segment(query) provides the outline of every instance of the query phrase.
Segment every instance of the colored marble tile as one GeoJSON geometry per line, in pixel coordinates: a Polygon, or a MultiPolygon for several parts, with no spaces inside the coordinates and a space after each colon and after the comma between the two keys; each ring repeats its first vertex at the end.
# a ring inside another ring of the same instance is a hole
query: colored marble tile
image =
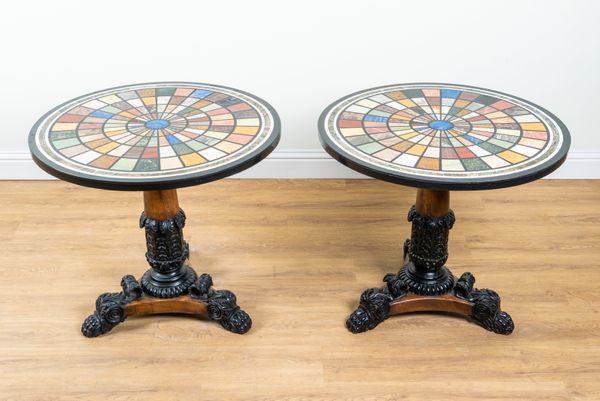
{"type": "Polygon", "coordinates": [[[373,156],[379,159],[384,160],[390,162],[400,155],[400,152],[394,150],[389,148],[380,151],[373,154],[373,156]]]}
{"type": "Polygon", "coordinates": [[[258,127],[249,127],[247,126],[243,127],[239,126],[234,129],[233,133],[237,134],[250,135],[255,135],[258,131],[258,127]]]}
{"type": "Polygon", "coordinates": [[[441,96],[447,98],[456,98],[459,96],[460,92],[459,90],[447,89],[441,89],[441,96]]]}
{"type": "Polygon", "coordinates": [[[180,143],[172,145],[172,147],[177,155],[181,155],[180,156],[185,154],[194,153],[194,150],[185,144],[183,143],[180,143]]]}
{"type": "Polygon", "coordinates": [[[57,149],[62,149],[70,147],[77,145],[81,143],[78,138],[71,138],[69,139],[64,139],[56,140],[52,141],[52,145],[57,149]]]}
{"type": "Polygon", "coordinates": [[[512,164],[514,164],[527,160],[527,156],[514,152],[510,150],[508,150],[498,153],[498,156],[511,163],[512,164]]]}
{"type": "Polygon", "coordinates": [[[367,143],[373,142],[373,139],[368,135],[360,135],[356,136],[353,136],[348,138],[348,142],[355,146],[363,145],[367,143]]]}
{"type": "Polygon", "coordinates": [[[86,117],[82,115],[72,114],[65,114],[58,119],[57,122],[62,123],[77,123],[81,121],[86,117]]]}
{"type": "Polygon", "coordinates": [[[518,145],[513,146],[510,150],[526,156],[531,157],[538,153],[539,149],[526,146],[518,144],[518,145]]]}
{"type": "Polygon", "coordinates": [[[426,148],[425,146],[417,144],[413,146],[406,151],[407,154],[415,155],[419,156],[423,154],[426,148]]]}
{"type": "Polygon", "coordinates": [[[397,157],[393,162],[393,163],[398,164],[403,166],[414,167],[418,161],[419,160],[419,156],[412,155],[404,153],[397,157]]]}
{"type": "Polygon", "coordinates": [[[130,148],[129,146],[125,145],[119,145],[119,146],[112,150],[107,153],[110,155],[116,156],[120,157],[124,155],[130,148]]]}
{"type": "Polygon", "coordinates": [[[209,148],[207,148],[198,152],[200,155],[210,161],[215,160],[216,160],[225,156],[226,156],[226,153],[219,150],[213,147],[209,148]]]}
{"type": "Polygon", "coordinates": [[[213,146],[217,144],[221,140],[204,136],[201,136],[195,139],[196,142],[199,142],[208,146],[213,146]]]}
{"type": "Polygon", "coordinates": [[[62,131],[73,131],[78,129],[79,128],[78,123],[56,123],[52,126],[52,130],[53,132],[62,131]]]}
{"type": "Polygon", "coordinates": [[[384,146],[378,143],[374,142],[370,143],[357,146],[357,148],[364,152],[369,154],[377,152],[385,148],[384,147],[384,146]]]}
{"type": "Polygon", "coordinates": [[[200,155],[196,153],[188,153],[190,154],[183,155],[180,157],[185,166],[192,166],[202,164],[208,162],[205,158],[200,155]]]}
{"type": "Polygon", "coordinates": [[[158,158],[158,148],[156,147],[147,147],[143,152],[141,156],[141,158],[147,159],[152,158],[152,159],[157,158],[158,158]]]}
{"type": "Polygon", "coordinates": [[[414,144],[410,142],[406,141],[403,141],[399,143],[392,146],[393,149],[400,152],[404,152],[411,148],[414,144]]]}
{"type": "Polygon", "coordinates": [[[154,171],[158,171],[159,169],[159,161],[158,157],[153,159],[139,159],[134,169],[134,171],[143,172],[154,171]]]}
{"type": "Polygon", "coordinates": [[[441,162],[442,170],[447,171],[465,171],[463,164],[461,163],[459,159],[442,159],[441,162]]]}
{"type": "Polygon", "coordinates": [[[119,158],[114,156],[104,155],[102,155],[96,159],[91,162],[90,161],[90,166],[97,167],[103,169],[107,169],[111,167],[119,158]]]}
{"type": "MultiPolygon", "coordinates": [[[[105,144],[94,149],[97,151],[101,153],[106,154],[118,147],[119,147],[119,143],[111,142],[109,142],[105,144]]],[[[96,165],[95,165],[97,167],[101,167],[96,165]]]]}
{"type": "Polygon", "coordinates": [[[482,157],[481,156],[481,161],[482,160],[491,168],[500,168],[505,167],[510,165],[510,163],[504,159],[501,158],[495,155],[490,155],[482,157]]]}
{"type": "Polygon", "coordinates": [[[73,158],[73,157],[85,152],[89,150],[89,148],[84,145],[78,145],[66,148],[60,150],[60,153],[64,156],[68,158],[73,158]]]}
{"type": "Polygon", "coordinates": [[[478,158],[464,158],[466,159],[461,159],[461,161],[466,171],[476,171],[487,170],[491,168],[485,163],[485,162],[478,158]]]}
{"type": "Polygon", "coordinates": [[[546,141],[548,137],[548,133],[546,132],[532,131],[523,131],[521,135],[525,138],[538,139],[546,141]]]}
{"type": "Polygon", "coordinates": [[[242,144],[247,144],[252,138],[246,135],[242,135],[232,134],[227,137],[227,140],[235,143],[242,144]]]}
{"type": "Polygon", "coordinates": [[[133,168],[134,169],[138,159],[126,158],[121,158],[111,166],[111,170],[120,171],[133,171],[133,168]]]}
{"type": "Polygon", "coordinates": [[[467,148],[465,147],[461,147],[459,148],[455,148],[456,152],[461,159],[468,158],[473,158],[477,157],[476,155],[467,148]]]}
{"type": "Polygon", "coordinates": [[[505,148],[488,142],[482,142],[478,144],[478,146],[493,154],[498,153],[504,150],[505,150],[505,148]]]}
{"type": "Polygon", "coordinates": [[[171,96],[175,94],[176,88],[170,87],[168,88],[157,88],[156,91],[156,95],[159,96],[171,96]]]}
{"type": "Polygon", "coordinates": [[[546,131],[546,128],[544,124],[542,123],[522,123],[520,124],[523,130],[538,131],[546,131]]]}
{"type": "Polygon", "coordinates": [[[238,150],[242,147],[242,145],[227,141],[222,141],[217,144],[214,147],[229,154],[234,152],[238,150]]]}
{"type": "Polygon", "coordinates": [[[136,159],[140,157],[144,149],[143,147],[135,146],[132,147],[123,155],[127,158],[136,158],[136,159]]]}
{"type": "MultiPolygon", "coordinates": [[[[196,140],[190,140],[186,142],[185,143],[185,147],[186,146],[197,152],[198,151],[204,149],[208,147],[209,146],[205,144],[196,140]]],[[[165,156],[168,157],[177,154],[173,148],[174,147],[170,147],[164,146],[166,147],[162,147],[159,149],[165,149],[165,156]]]]}
{"type": "Polygon", "coordinates": [[[424,157],[437,158],[441,157],[440,156],[440,148],[438,147],[429,146],[425,151],[423,154],[424,157]]]}
{"type": "Polygon", "coordinates": [[[417,165],[418,168],[429,170],[439,170],[440,166],[439,159],[435,158],[432,158],[422,157],[419,161],[417,165]]]}
{"type": "Polygon", "coordinates": [[[543,140],[533,139],[525,137],[522,137],[518,142],[519,144],[532,147],[538,149],[542,149],[547,143],[547,142],[543,140]]]}
{"type": "Polygon", "coordinates": [[[88,164],[90,163],[99,157],[103,155],[97,152],[92,150],[89,150],[85,152],[73,157],[72,160],[84,164],[88,164]]]}

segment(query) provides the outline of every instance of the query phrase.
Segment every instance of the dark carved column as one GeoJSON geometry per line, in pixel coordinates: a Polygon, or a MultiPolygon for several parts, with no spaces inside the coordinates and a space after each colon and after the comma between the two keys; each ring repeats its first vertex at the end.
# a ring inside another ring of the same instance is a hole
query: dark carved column
{"type": "Polygon", "coordinates": [[[408,214],[408,221],[412,223],[411,239],[408,245],[409,262],[401,269],[398,275],[399,279],[408,287],[411,292],[422,295],[439,295],[447,292],[453,287],[453,277],[451,273],[444,265],[448,258],[448,234],[455,221],[454,213],[450,209],[445,216],[435,217],[422,215],[417,212],[417,208],[413,205],[408,214]]]}
{"type": "Polygon", "coordinates": [[[185,264],[189,254],[189,246],[182,236],[186,218],[184,212],[180,209],[174,217],[164,220],[156,220],[148,217],[143,211],[140,218],[140,227],[145,229],[145,233],[147,249],[146,258],[152,268],[145,272],[141,280],[141,284],[144,292],[158,298],[172,298],[185,294],[197,277],[193,269],[185,264]]]}

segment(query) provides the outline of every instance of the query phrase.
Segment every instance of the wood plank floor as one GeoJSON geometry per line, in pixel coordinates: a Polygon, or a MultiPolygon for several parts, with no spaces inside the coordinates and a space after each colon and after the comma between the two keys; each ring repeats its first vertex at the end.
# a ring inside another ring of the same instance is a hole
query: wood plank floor
{"type": "Polygon", "coordinates": [[[191,262],[198,272],[211,272],[217,289],[227,288],[236,292],[240,305],[251,314],[255,324],[247,336],[233,335],[214,323],[188,317],[166,316],[130,319],[102,338],[88,339],[79,334],[81,322],[92,310],[96,296],[105,291],[118,291],[121,276],[129,272],[137,277],[146,269],[144,235],[136,224],[142,205],[141,193],[100,191],[59,182],[0,182],[0,400],[243,400],[248,401],[271,400],[600,400],[600,181],[542,181],[510,189],[451,193],[451,205],[458,219],[451,233],[449,266],[456,275],[471,270],[479,287],[490,287],[501,294],[503,307],[515,319],[516,331],[509,337],[492,334],[461,318],[435,314],[417,314],[393,317],[371,332],[353,336],[344,327],[345,318],[355,307],[363,289],[380,285],[383,274],[398,271],[402,257],[401,244],[411,231],[405,217],[416,190],[375,181],[310,180],[226,180],[179,191],[180,202],[188,216],[185,232],[191,248],[191,262]]]}

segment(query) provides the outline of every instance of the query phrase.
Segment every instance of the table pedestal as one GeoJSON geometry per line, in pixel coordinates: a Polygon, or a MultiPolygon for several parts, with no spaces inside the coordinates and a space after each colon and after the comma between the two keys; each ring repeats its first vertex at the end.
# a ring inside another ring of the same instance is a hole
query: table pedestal
{"type": "Polygon", "coordinates": [[[85,320],[82,326],[82,333],[87,337],[95,337],[106,333],[128,317],[152,314],[177,313],[200,315],[219,322],[226,329],[232,332],[242,334],[249,330],[252,323],[249,315],[238,307],[234,293],[229,291],[212,289],[212,278],[207,274],[197,275],[193,268],[187,264],[189,253],[188,243],[183,239],[183,229],[186,217],[178,202],[176,190],[144,191],[144,211],[140,218],[140,227],[145,229],[147,249],[146,258],[151,268],[145,272],[139,282],[131,275],[124,276],[121,281],[122,293],[105,293],[99,296],[96,302],[96,311],[85,320]]]}
{"type": "Polygon", "coordinates": [[[346,325],[349,330],[355,333],[363,332],[374,328],[391,315],[413,312],[428,311],[449,312],[467,316],[489,330],[499,334],[509,334],[515,329],[510,315],[500,309],[500,296],[490,289],[474,289],[475,277],[466,271],[457,281],[445,265],[448,255],[447,245],[449,232],[455,220],[453,211],[449,209],[449,191],[418,189],[416,204],[409,210],[408,221],[412,222],[411,239],[404,242],[404,265],[397,274],[389,274],[384,277],[385,287],[368,289],[361,294],[360,304],[347,320],[346,325]]]}

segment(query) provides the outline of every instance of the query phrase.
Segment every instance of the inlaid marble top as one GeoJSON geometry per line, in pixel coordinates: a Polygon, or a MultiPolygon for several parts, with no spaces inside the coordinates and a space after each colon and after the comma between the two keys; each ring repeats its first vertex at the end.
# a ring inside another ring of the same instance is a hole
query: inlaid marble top
{"type": "Polygon", "coordinates": [[[322,113],[319,123],[320,138],[326,150],[335,158],[359,172],[399,184],[436,189],[484,189],[515,185],[537,179],[559,167],[566,157],[570,143],[569,131],[559,119],[544,109],[528,101],[506,94],[481,88],[449,84],[419,83],[393,85],[364,90],[345,97],[333,103],[322,113]]]}
{"type": "Polygon", "coordinates": [[[164,82],[117,87],[89,94],[67,102],[51,110],[37,122],[30,132],[29,143],[34,160],[46,171],[63,179],[84,185],[110,189],[140,190],[176,188],[206,182],[236,173],[258,162],[274,149],[279,139],[280,131],[279,118],[271,106],[259,98],[236,89],[206,84],[179,82],[164,82]]]}

